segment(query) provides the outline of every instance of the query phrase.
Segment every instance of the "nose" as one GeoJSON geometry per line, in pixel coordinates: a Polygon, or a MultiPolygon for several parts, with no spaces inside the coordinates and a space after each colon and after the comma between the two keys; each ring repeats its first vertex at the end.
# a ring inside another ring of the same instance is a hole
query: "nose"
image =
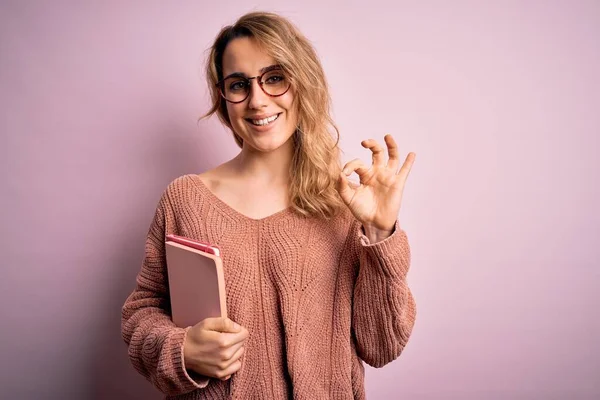
{"type": "Polygon", "coordinates": [[[258,109],[262,108],[266,106],[268,101],[268,97],[266,93],[262,89],[259,84],[258,79],[250,79],[250,86],[249,101],[248,105],[250,109],[258,109]]]}

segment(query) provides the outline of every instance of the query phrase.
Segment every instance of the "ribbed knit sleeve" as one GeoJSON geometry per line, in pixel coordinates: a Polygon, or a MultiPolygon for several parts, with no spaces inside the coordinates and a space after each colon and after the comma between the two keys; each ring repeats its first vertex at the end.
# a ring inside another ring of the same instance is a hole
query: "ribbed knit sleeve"
{"type": "Polygon", "coordinates": [[[367,237],[363,235],[360,223],[352,224],[351,233],[354,240],[349,240],[357,249],[359,261],[359,268],[354,290],[353,313],[353,328],[357,344],[357,351],[360,358],[373,367],[381,367],[397,358],[408,342],[416,317],[416,307],[415,302],[407,284],[406,277],[410,264],[410,250],[407,236],[397,223],[391,236],[377,243],[370,244],[367,237]]]}
{"type": "Polygon", "coordinates": [[[210,379],[194,375],[197,381],[193,380],[185,369],[183,355],[183,345],[188,329],[177,328],[171,320],[166,266],[165,245],[165,230],[173,223],[166,190],[160,201],[146,239],[144,260],[136,281],[136,287],[126,300],[122,310],[122,320],[121,324],[122,336],[128,347],[129,358],[134,367],[163,393],[173,396],[188,393],[196,389],[205,387],[210,379]]]}

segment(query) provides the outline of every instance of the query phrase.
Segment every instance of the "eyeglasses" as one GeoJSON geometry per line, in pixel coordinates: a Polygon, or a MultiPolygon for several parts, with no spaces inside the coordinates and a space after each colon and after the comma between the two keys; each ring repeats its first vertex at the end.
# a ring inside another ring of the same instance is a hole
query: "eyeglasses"
{"type": "Polygon", "coordinates": [[[286,93],[289,89],[291,84],[280,67],[265,71],[262,75],[247,78],[238,73],[233,74],[219,81],[216,85],[219,89],[221,96],[227,101],[233,103],[240,103],[247,99],[250,93],[252,79],[256,79],[264,93],[272,97],[277,97],[286,93]]]}

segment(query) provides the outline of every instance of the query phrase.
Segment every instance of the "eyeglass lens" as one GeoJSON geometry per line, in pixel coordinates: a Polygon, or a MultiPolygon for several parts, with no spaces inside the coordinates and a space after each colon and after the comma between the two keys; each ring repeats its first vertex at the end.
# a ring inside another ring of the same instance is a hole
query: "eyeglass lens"
{"type": "MultiPolygon", "coordinates": [[[[222,82],[221,91],[224,97],[228,100],[234,102],[239,102],[244,100],[249,95],[251,84],[250,80],[242,77],[237,77],[233,76],[226,79],[222,82]]],[[[285,93],[289,86],[289,82],[281,70],[272,70],[274,71],[269,71],[262,75],[262,84],[261,86],[264,92],[272,96],[277,96],[285,93]]]]}

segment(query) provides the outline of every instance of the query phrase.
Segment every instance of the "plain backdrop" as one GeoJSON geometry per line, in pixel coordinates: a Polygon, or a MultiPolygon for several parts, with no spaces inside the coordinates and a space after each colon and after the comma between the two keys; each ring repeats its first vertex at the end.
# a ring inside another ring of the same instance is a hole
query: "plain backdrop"
{"type": "Polygon", "coordinates": [[[209,104],[203,70],[206,52],[220,28],[250,10],[276,11],[290,18],[315,45],[328,77],[345,160],[371,158],[359,141],[394,134],[403,156],[412,150],[418,155],[405,190],[400,220],[409,235],[413,258],[408,279],[418,305],[418,318],[410,341],[401,357],[382,369],[367,369],[366,383],[368,399],[436,400],[441,399],[600,399],[599,291],[600,223],[600,137],[600,1],[371,1],[367,2],[285,1],[1,1],[0,6],[0,157],[1,163],[0,312],[0,397],[14,399],[158,399],[162,397],[129,363],[120,331],[121,306],[132,289],[143,258],[145,236],[162,190],[176,176],[204,171],[232,158],[238,150],[229,132],[214,118],[196,123],[209,104]]]}

